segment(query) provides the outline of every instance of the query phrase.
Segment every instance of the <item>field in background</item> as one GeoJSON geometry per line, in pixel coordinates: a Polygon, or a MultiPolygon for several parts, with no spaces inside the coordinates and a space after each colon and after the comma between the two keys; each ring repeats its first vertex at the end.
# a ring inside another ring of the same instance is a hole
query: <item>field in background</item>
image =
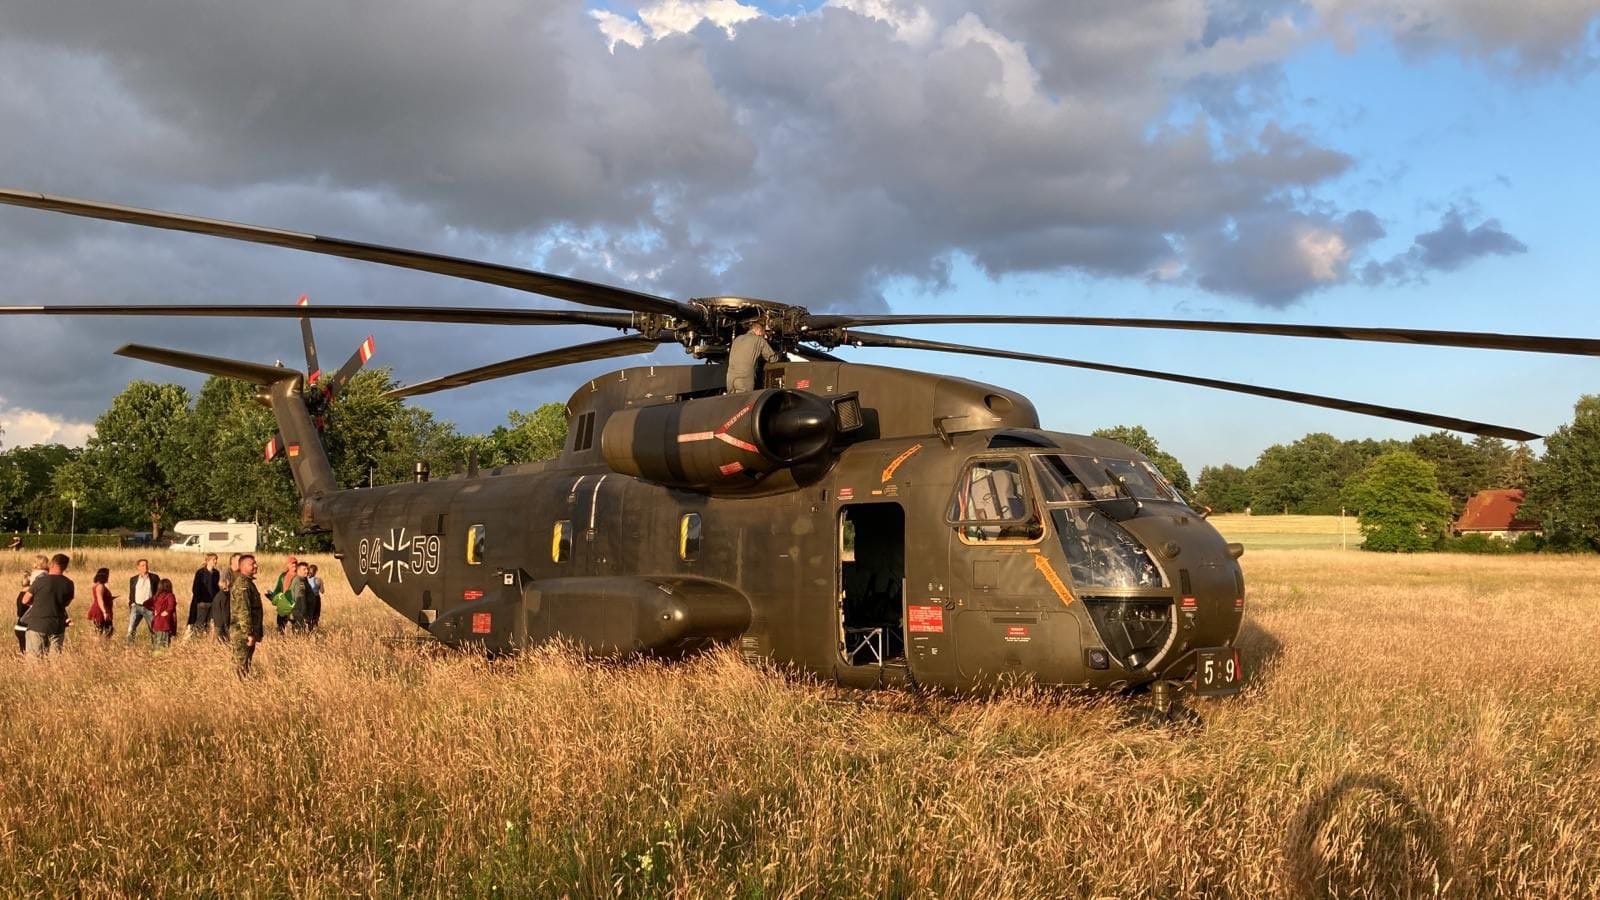
{"type": "MultiPolygon", "coordinates": [[[[1243,558],[1249,585],[1243,645],[1255,681],[1241,697],[1200,705],[1207,722],[1199,731],[1150,731],[1121,725],[1119,703],[1058,698],[1021,689],[996,699],[957,701],[836,690],[753,668],[726,654],[678,665],[592,663],[551,651],[503,661],[382,641],[402,624],[374,599],[353,597],[331,566],[323,636],[269,639],[258,654],[259,676],[241,684],[220,646],[196,640],[154,657],[145,645],[99,644],[75,626],[64,658],[39,664],[0,653],[0,739],[8,773],[0,781],[0,894],[394,896],[986,896],[1596,896],[1600,887],[1600,709],[1592,656],[1600,642],[1600,560],[1250,550],[1243,558]]],[[[101,551],[75,570],[111,563],[124,589],[136,552],[101,551]]],[[[152,552],[156,568],[186,582],[195,560],[152,552]]]]}
{"type": "Polygon", "coordinates": [[[1209,520],[1227,540],[1243,543],[1247,549],[1359,549],[1362,540],[1356,517],[1293,515],[1250,515],[1236,513],[1212,515],[1209,520]]]}

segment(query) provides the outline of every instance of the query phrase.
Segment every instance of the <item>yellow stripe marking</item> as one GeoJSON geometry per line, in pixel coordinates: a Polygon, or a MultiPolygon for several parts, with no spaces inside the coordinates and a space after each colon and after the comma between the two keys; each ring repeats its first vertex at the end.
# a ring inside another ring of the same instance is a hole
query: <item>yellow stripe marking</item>
{"type": "Polygon", "coordinates": [[[1072,594],[1056,573],[1045,555],[1040,554],[1033,557],[1035,566],[1042,574],[1057,596],[1065,606],[1070,606],[1073,600],[1072,594]]]}

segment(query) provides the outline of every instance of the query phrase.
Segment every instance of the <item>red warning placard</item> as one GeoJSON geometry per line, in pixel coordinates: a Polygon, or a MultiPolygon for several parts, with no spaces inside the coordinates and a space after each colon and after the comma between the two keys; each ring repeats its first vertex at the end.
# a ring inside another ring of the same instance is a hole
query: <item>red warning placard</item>
{"type": "Polygon", "coordinates": [[[936,605],[910,605],[908,609],[908,631],[915,633],[944,633],[943,608],[936,605]]]}

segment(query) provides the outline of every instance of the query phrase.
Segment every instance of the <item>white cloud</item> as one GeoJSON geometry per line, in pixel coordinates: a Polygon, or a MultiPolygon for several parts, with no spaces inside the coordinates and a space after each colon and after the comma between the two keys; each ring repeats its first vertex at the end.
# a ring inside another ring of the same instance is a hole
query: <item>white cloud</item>
{"type": "Polygon", "coordinates": [[[894,29],[896,38],[905,43],[915,45],[925,45],[933,38],[937,27],[936,21],[925,7],[900,0],[828,0],[825,6],[852,12],[863,17],[886,23],[894,29]]]}
{"type": "Polygon", "coordinates": [[[28,446],[38,444],[57,443],[75,447],[82,446],[94,432],[94,424],[58,418],[39,411],[0,405],[0,439],[6,447],[28,446]]]}
{"type": "Polygon", "coordinates": [[[990,86],[990,96],[1002,99],[1012,107],[1023,106],[1038,93],[1039,75],[1029,60],[1026,48],[1019,42],[1010,40],[987,26],[976,14],[968,13],[944,32],[943,39],[945,46],[955,48],[971,43],[981,44],[991,49],[1000,60],[1001,76],[999,84],[990,86]]]}
{"type": "Polygon", "coordinates": [[[638,22],[610,11],[600,10],[591,10],[590,15],[597,21],[600,32],[607,38],[609,49],[614,50],[617,43],[624,43],[637,48],[643,46],[647,38],[644,27],[638,22]]]}
{"type": "Polygon", "coordinates": [[[691,32],[705,21],[722,28],[731,37],[736,25],[764,16],[757,7],[743,5],[735,0],[660,0],[639,9],[637,20],[605,10],[592,10],[588,13],[598,24],[599,29],[613,51],[619,42],[638,48],[643,47],[647,40],[659,40],[671,35],[691,32]]]}
{"type": "Polygon", "coordinates": [[[1343,280],[1351,253],[1342,236],[1335,230],[1324,228],[1306,228],[1299,234],[1296,244],[1310,278],[1318,282],[1332,282],[1343,280]]]}

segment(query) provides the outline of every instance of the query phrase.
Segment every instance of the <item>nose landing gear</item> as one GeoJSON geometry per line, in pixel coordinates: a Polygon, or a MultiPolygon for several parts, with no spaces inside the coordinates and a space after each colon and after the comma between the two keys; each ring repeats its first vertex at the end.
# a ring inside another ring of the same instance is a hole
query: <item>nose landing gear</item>
{"type": "Polygon", "coordinates": [[[1203,726],[1203,720],[1198,712],[1185,704],[1182,699],[1182,684],[1178,682],[1159,680],[1147,685],[1148,692],[1144,698],[1131,705],[1124,714],[1125,724],[1134,727],[1193,729],[1203,726]]]}

